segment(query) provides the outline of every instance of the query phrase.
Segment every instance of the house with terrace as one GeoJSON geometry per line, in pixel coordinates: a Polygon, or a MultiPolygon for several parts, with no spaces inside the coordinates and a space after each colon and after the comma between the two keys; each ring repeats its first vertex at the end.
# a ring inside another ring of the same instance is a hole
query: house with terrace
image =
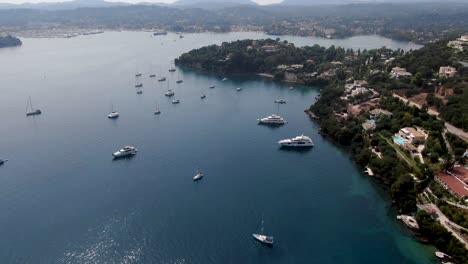
{"type": "Polygon", "coordinates": [[[422,153],[424,149],[424,144],[428,136],[426,132],[419,128],[406,127],[399,130],[393,137],[393,141],[399,146],[404,149],[408,150],[411,154],[413,158],[417,156],[420,160],[422,164],[424,161],[421,153],[422,153]]]}

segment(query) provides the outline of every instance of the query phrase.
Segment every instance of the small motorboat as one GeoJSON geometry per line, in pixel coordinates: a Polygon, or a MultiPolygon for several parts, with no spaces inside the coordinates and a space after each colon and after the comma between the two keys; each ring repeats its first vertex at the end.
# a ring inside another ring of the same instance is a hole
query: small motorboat
{"type": "Polygon", "coordinates": [[[290,88],[289,86],[289,90],[293,90],[295,88],[291,86],[290,88]]]}
{"type": "Polygon", "coordinates": [[[143,92],[142,90],[139,90],[135,93],[140,94],[144,93],[143,92]]]}
{"type": "Polygon", "coordinates": [[[135,73],[135,77],[141,77],[143,75],[141,73],[137,73],[136,75],[135,73]]]}
{"type": "Polygon", "coordinates": [[[215,88],[215,85],[212,85],[208,87],[211,89],[215,88]]]}
{"type": "Polygon", "coordinates": [[[172,90],[168,90],[165,94],[165,96],[170,97],[174,96],[175,94],[172,90]]]}
{"type": "Polygon", "coordinates": [[[203,99],[207,98],[206,97],[205,93],[204,95],[203,93],[200,98],[203,99]]]}
{"type": "Polygon", "coordinates": [[[136,86],[134,87],[138,88],[143,87],[143,84],[141,83],[139,83],[134,85],[136,86]]]}
{"type": "Polygon", "coordinates": [[[156,76],[156,74],[152,74],[148,76],[151,78],[155,78],[156,76]]]}
{"type": "Polygon", "coordinates": [[[119,117],[119,113],[116,111],[112,111],[108,116],[109,119],[115,119],[119,117]]]}
{"type": "Polygon", "coordinates": [[[165,77],[162,77],[158,79],[159,82],[163,82],[167,80],[166,79],[165,77]]]}
{"type": "Polygon", "coordinates": [[[8,161],[7,159],[0,159],[0,166],[4,164],[4,163],[8,161]]]}
{"type": "Polygon", "coordinates": [[[175,100],[172,100],[172,104],[179,104],[180,102],[181,101],[177,99],[173,99],[175,100]]]}
{"type": "Polygon", "coordinates": [[[277,99],[273,102],[280,104],[286,104],[286,100],[282,99],[277,99]]]}
{"type": "Polygon", "coordinates": [[[183,80],[177,80],[177,81],[175,82],[179,84],[183,82],[183,80]]]}
{"type": "Polygon", "coordinates": [[[243,89],[239,87],[235,90],[237,91],[241,91],[243,89]]]}
{"type": "Polygon", "coordinates": [[[223,78],[222,80],[223,82],[229,80],[227,78],[223,78]]]}
{"type": "Polygon", "coordinates": [[[201,180],[204,176],[205,175],[201,172],[199,172],[193,177],[193,181],[197,181],[201,180]]]}
{"type": "Polygon", "coordinates": [[[160,110],[156,110],[154,113],[154,115],[158,115],[162,113],[161,112],[160,110]]]}

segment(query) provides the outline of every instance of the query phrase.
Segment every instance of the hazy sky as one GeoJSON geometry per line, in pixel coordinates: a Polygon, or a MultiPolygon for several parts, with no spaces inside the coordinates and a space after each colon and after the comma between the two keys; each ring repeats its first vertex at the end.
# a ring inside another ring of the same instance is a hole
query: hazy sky
{"type": "MultiPolygon", "coordinates": [[[[0,0],[0,3],[15,3],[17,4],[27,2],[31,3],[46,2],[59,2],[70,1],[68,0],[0,0]]],[[[147,2],[171,3],[176,1],[174,0],[108,0],[106,1],[117,2],[128,2],[130,3],[147,2]]],[[[256,2],[260,4],[269,4],[281,2],[283,0],[253,0],[256,2]]]]}

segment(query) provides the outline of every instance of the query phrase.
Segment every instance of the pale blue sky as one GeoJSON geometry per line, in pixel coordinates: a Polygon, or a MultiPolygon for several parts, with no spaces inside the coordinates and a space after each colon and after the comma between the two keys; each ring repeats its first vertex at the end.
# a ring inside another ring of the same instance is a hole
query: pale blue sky
{"type": "MultiPolygon", "coordinates": [[[[59,2],[70,1],[68,0],[19,0],[0,0],[0,3],[15,3],[17,4],[26,2],[30,3],[49,2],[59,2]]],[[[174,0],[108,0],[106,1],[117,2],[128,2],[130,3],[147,2],[171,3],[176,1],[174,0]]],[[[253,0],[256,2],[260,4],[269,4],[281,2],[283,0],[253,0]]]]}

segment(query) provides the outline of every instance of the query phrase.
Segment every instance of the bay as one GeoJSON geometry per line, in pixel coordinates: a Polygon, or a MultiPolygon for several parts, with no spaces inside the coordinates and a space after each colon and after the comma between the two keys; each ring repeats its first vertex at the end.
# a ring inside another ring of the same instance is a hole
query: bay
{"type": "MultiPolygon", "coordinates": [[[[434,248],[416,242],[409,231],[396,222],[389,199],[379,186],[360,172],[351,161],[348,153],[318,135],[318,126],[303,113],[319,93],[319,87],[293,86],[254,77],[231,77],[223,83],[220,76],[180,70],[170,75],[168,70],[174,58],[194,48],[240,39],[270,37],[261,33],[187,34],[180,40],[176,34],[154,37],[142,32],[108,32],[103,34],[66,39],[24,39],[22,48],[0,49],[0,135],[0,156],[10,159],[0,170],[0,263],[437,263],[433,256],[434,248]],[[303,134],[311,136],[317,146],[307,152],[279,150],[276,141],[303,134]],[[256,119],[278,111],[289,123],[279,129],[257,125],[256,119]],[[265,221],[265,232],[275,236],[275,247],[269,248],[254,242],[251,234],[259,231],[262,215],[265,221]],[[126,144],[135,145],[140,151],[134,158],[114,161],[110,154],[126,144]],[[168,85],[148,77],[152,72],[159,76],[165,75],[181,104],[173,105],[164,95],[168,85]],[[43,111],[42,115],[28,118],[24,116],[28,96],[32,97],[33,105],[43,111]],[[134,74],[138,71],[143,74],[143,95],[136,95],[134,74]],[[206,177],[197,184],[191,180],[197,169],[202,169],[206,177]],[[121,116],[116,120],[106,119],[112,104],[121,116]],[[272,102],[280,97],[288,103],[279,107],[272,102]],[[152,115],[156,107],[162,111],[161,116],[152,115]],[[174,82],[179,78],[185,80],[180,86],[174,82]],[[208,95],[206,99],[200,100],[201,93],[208,95]]],[[[374,36],[337,40],[281,36],[299,45],[332,45],[363,49],[383,46],[408,49],[415,46],[374,36]]]]}

